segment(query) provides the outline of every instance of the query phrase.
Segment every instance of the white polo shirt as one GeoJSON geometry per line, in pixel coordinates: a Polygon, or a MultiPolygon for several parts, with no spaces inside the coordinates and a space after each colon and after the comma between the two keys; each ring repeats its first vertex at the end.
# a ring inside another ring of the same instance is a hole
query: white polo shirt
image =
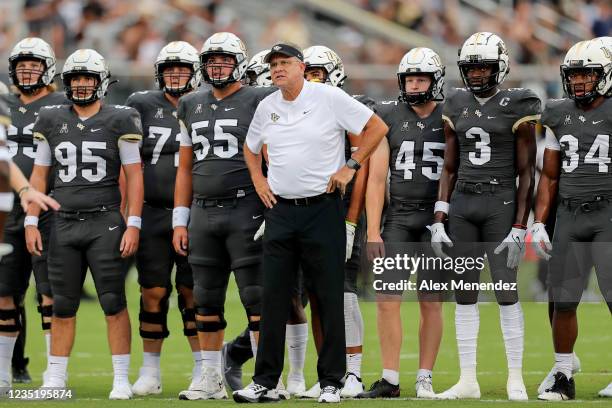
{"type": "Polygon", "coordinates": [[[259,103],[247,133],[246,142],[249,149],[256,154],[260,152],[263,145],[267,144],[269,164],[268,182],[273,193],[285,198],[301,198],[319,195],[325,192],[330,177],[346,164],[345,151],[345,131],[359,135],[374,112],[339,88],[328,85],[304,81],[304,85],[298,97],[292,101],[285,100],[280,90],[269,95],[259,103]]]}

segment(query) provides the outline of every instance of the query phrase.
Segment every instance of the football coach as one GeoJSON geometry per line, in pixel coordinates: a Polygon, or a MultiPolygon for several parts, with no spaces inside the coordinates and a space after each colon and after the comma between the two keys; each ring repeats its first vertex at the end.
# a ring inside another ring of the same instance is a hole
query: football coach
{"type": "Polygon", "coordinates": [[[265,205],[265,231],[263,241],[263,296],[259,341],[253,383],[244,389],[234,392],[236,402],[259,402],[279,399],[275,390],[283,368],[285,327],[290,310],[292,292],[296,283],[298,264],[312,283],[310,293],[318,302],[324,339],[317,366],[318,377],[322,389],[319,402],[339,402],[341,382],[346,370],[343,295],[346,233],[344,208],[340,197],[364,160],[373,152],[388,130],[384,122],[368,108],[339,88],[305,81],[302,50],[290,44],[276,44],[264,60],[270,64],[272,82],[280,89],[262,100],[257,108],[247,134],[244,146],[244,157],[257,193],[265,205]],[[345,156],[345,135],[347,131],[362,136],[361,146],[347,162],[345,156]],[[268,163],[267,179],[262,172],[262,146],[267,145],[268,163]]]}

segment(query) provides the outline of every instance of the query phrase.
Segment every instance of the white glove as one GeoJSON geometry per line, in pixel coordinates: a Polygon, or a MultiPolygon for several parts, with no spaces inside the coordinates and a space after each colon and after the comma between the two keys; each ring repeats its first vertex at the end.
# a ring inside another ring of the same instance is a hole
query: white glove
{"type": "Polygon", "coordinates": [[[254,241],[256,241],[263,237],[265,229],[265,222],[264,220],[256,232],[253,238],[254,241]]]}
{"type": "Polygon", "coordinates": [[[349,260],[351,258],[354,242],[356,227],[356,225],[347,221],[345,222],[346,226],[346,253],[345,262],[349,260]]]}
{"type": "Polygon", "coordinates": [[[439,222],[432,224],[429,228],[431,232],[431,245],[434,252],[438,257],[445,258],[449,258],[442,250],[442,245],[443,243],[450,247],[454,247],[453,243],[445,231],[444,224],[439,222]]]}
{"type": "Polygon", "coordinates": [[[0,260],[1,260],[3,256],[8,255],[13,252],[13,247],[11,244],[5,243],[0,243],[0,260]]]}
{"type": "Polygon", "coordinates": [[[550,260],[551,256],[548,252],[552,250],[552,245],[544,224],[540,222],[536,222],[531,226],[532,244],[534,249],[538,256],[546,260],[550,260]]]}
{"type": "Polygon", "coordinates": [[[508,248],[507,263],[507,267],[511,269],[517,268],[524,255],[526,249],[525,240],[527,233],[527,229],[515,228],[513,227],[510,232],[494,251],[494,254],[500,254],[504,249],[508,248]]]}

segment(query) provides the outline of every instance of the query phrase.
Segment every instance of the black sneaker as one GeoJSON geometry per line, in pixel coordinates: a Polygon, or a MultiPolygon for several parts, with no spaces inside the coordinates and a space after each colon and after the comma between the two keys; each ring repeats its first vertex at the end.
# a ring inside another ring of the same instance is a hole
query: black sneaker
{"type": "Polygon", "coordinates": [[[553,401],[560,401],[571,400],[575,399],[575,383],[573,378],[568,379],[565,374],[558,372],[554,375],[554,383],[552,387],[545,390],[545,392],[539,395],[538,398],[540,400],[553,401]]]}
{"type": "Polygon", "coordinates": [[[393,385],[388,382],[383,378],[373,383],[370,388],[369,391],[358,394],[355,398],[398,398],[400,395],[400,389],[399,385],[393,385]]]}

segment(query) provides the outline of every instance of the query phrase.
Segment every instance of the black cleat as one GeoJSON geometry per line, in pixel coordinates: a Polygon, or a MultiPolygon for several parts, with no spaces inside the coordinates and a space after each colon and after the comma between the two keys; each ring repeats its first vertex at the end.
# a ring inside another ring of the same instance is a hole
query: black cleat
{"type": "Polygon", "coordinates": [[[370,388],[369,391],[358,394],[355,398],[398,398],[400,395],[400,389],[399,385],[393,385],[388,382],[383,378],[373,383],[370,388]]]}
{"type": "Polygon", "coordinates": [[[575,383],[573,378],[568,379],[565,374],[558,372],[554,375],[554,383],[552,387],[545,390],[545,392],[539,395],[538,398],[540,400],[553,401],[560,401],[571,400],[575,399],[575,383]]]}
{"type": "Polygon", "coordinates": [[[32,382],[32,379],[26,367],[21,368],[17,368],[13,367],[12,371],[13,383],[17,383],[28,384],[32,382]]]}

